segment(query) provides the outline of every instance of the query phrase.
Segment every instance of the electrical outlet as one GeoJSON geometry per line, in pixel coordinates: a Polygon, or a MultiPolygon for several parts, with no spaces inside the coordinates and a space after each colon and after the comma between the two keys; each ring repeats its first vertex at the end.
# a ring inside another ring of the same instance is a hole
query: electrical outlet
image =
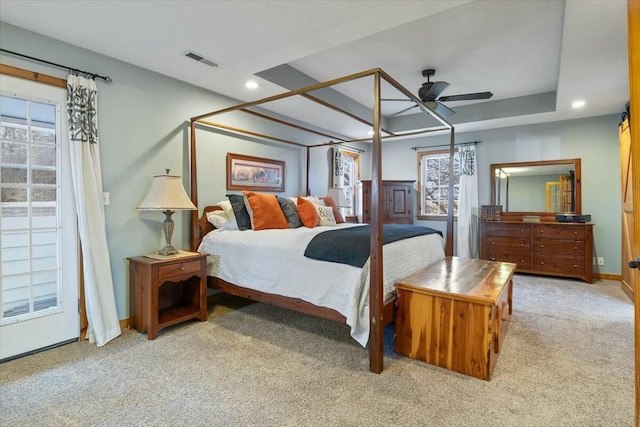
{"type": "Polygon", "coordinates": [[[110,205],[110,193],[108,192],[103,192],[103,205],[110,205]]]}
{"type": "Polygon", "coordinates": [[[605,264],[604,259],[604,257],[597,257],[597,263],[599,266],[603,266],[605,264]]]}

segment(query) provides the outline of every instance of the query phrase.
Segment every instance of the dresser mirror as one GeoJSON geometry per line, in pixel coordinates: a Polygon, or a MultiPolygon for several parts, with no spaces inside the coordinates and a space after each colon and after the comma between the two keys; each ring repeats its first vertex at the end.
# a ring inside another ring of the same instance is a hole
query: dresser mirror
{"type": "Polygon", "coordinates": [[[581,168],[580,159],[562,159],[555,160],[491,164],[491,199],[493,204],[502,206],[502,217],[506,220],[510,219],[519,220],[525,215],[535,215],[547,220],[554,220],[556,213],[566,213],[581,214],[581,168]]]}

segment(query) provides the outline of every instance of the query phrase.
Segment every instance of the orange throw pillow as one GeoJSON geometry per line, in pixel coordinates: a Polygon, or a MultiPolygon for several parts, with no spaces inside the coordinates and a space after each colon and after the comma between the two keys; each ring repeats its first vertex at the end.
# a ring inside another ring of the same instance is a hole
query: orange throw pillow
{"type": "Polygon", "coordinates": [[[313,203],[301,197],[297,197],[297,205],[298,213],[302,222],[304,226],[309,228],[313,228],[319,225],[320,220],[316,209],[313,203]]]}
{"type": "Polygon", "coordinates": [[[251,210],[252,226],[253,230],[278,229],[287,229],[289,226],[285,216],[274,194],[263,194],[244,191],[244,194],[251,210]]]}
{"type": "Polygon", "coordinates": [[[346,222],[345,221],[338,208],[335,202],[331,196],[325,196],[327,197],[320,198],[325,204],[325,206],[331,207],[336,221],[336,224],[342,223],[346,222]]]}

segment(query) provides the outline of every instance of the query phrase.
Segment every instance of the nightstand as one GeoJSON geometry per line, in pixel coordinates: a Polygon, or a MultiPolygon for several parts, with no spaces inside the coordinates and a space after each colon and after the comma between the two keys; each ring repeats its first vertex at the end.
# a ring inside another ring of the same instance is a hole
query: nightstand
{"type": "Polygon", "coordinates": [[[133,327],[140,332],[146,332],[149,340],[155,339],[160,331],[172,325],[191,319],[207,320],[206,255],[195,253],[193,255],[173,257],[158,259],[141,256],[128,258],[130,275],[130,322],[133,327]]]}

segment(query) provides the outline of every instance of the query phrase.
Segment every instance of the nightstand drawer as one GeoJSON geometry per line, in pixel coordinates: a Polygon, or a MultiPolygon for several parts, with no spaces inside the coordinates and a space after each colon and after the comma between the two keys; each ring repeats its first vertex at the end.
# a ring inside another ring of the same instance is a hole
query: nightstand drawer
{"type": "Polygon", "coordinates": [[[199,259],[195,261],[189,261],[171,264],[158,267],[158,278],[162,279],[188,273],[195,273],[200,272],[202,263],[199,259]]]}

